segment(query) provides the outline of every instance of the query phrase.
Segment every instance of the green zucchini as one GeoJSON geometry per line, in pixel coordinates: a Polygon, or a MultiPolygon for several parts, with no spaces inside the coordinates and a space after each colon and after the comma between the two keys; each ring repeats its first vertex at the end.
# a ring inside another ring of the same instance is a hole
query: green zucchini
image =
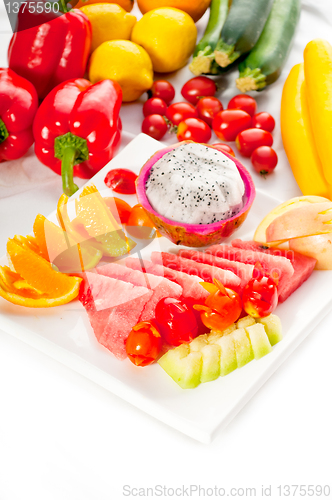
{"type": "Polygon", "coordinates": [[[261,90],[268,85],[276,81],[288,56],[300,14],[301,5],[301,0],[275,0],[272,9],[262,33],[256,45],[245,60],[239,64],[240,75],[236,82],[237,87],[241,92],[245,92],[253,90],[261,90]]]}
{"type": "Polygon", "coordinates": [[[260,36],[272,7],[273,0],[233,0],[228,16],[221,32],[220,38],[215,49],[215,60],[219,66],[224,67],[228,66],[242,55],[248,52],[253,48],[260,36]]]}
{"type": "Polygon", "coordinates": [[[221,31],[227,16],[229,9],[230,0],[212,0],[210,7],[210,14],[208,23],[204,35],[196,47],[193,56],[193,60],[189,67],[193,74],[197,76],[201,74],[215,74],[219,72],[217,66],[214,62],[214,50],[219,39],[221,31]]]}

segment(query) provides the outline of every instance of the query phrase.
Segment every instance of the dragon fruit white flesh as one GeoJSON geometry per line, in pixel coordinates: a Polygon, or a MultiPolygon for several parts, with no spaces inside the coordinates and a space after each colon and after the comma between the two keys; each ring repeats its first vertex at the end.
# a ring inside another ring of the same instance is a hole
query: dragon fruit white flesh
{"type": "Polygon", "coordinates": [[[171,220],[188,224],[210,224],[230,218],[240,212],[244,204],[245,186],[235,162],[219,151],[201,144],[193,143],[188,143],[175,148],[168,152],[154,164],[150,171],[149,177],[146,183],[146,195],[153,209],[161,215],[171,220]]]}

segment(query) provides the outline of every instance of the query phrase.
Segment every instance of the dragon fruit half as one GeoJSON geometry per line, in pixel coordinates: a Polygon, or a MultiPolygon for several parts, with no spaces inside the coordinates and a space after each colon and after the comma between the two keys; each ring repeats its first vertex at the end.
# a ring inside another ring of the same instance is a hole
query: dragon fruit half
{"type": "Polygon", "coordinates": [[[155,225],[161,233],[175,243],[193,247],[199,247],[218,243],[232,234],[245,220],[255,198],[255,189],[251,176],[239,161],[230,155],[221,152],[209,145],[186,141],[161,150],[151,157],[142,168],[136,183],[136,190],[138,199],[155,225]]]}

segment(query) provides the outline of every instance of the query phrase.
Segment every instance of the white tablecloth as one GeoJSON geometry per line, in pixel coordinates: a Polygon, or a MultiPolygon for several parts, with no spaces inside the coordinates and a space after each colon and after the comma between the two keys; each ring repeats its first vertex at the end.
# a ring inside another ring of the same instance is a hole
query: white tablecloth
{"type": "MultiPolygon", "coordinates": [[[[330,485],[332,493],[331,460],[331,391],[332,313],[330,313],[270,379],[227,428],[208,446],[201,445],[153,419],[77,374],[0,330],[0,500],[119,500],[132,487],[146,488],[161,485],[170,488],[194,486],[205,488],[225,488],[227,496],[250,496],[250,492],[230,492],[231,488],[256,488],[256,498],[262,498],[262,488],[272,487],[272,499],[279,496],[278,485],[330,485]]],[[[30,233],[35,215],[39,212],[46,215],[54,209],[61,192],[60,178],[39,164],[32,154],[17,164],[0,164],[0,254],[4,254],[7,236],[30,233]]],[[[282,85],[291,67],[302,60],[302,53],[306,43],[313,38],[322,37],[332,42],[332,0],[304,0],[300,23],[291,54],[279,82],[256,96],[260,112],[266,110],[276,117],[275,147],[279,155],[279,164],[274,174],[265,179],[254,176],[256,186],[283,200],[300,194],[283,151],[279,127],[279,110],[282,85]]],[[[142,102],[124,105],[121,112],[124,128],[124,145],[140,131],[142,102]]],[[[2,5],[0,13],[0,66],[7,66],[6,52],[10,34],[8,21],[2,5]]],[[[229,98],[237,93],[234,84],[235,72],[220,81],[219,95],[226,107],[229,98]]],[[[192,76],[187,67],[170,77],[176,88],[179,101],[181,85],[192,76]]],[[[207,21],[207,15],[198,24],[201,33],[207,21]]],[[[173,496],[171,489],[159,497],[173,496]]],[[[174,137],[167,137],[165,143],[174,142],[174,137]]],[[[151,492],[139,498],[151,498],[151,492]]],[[[205,497],[212,496],[208,490],[205,497]]]]}

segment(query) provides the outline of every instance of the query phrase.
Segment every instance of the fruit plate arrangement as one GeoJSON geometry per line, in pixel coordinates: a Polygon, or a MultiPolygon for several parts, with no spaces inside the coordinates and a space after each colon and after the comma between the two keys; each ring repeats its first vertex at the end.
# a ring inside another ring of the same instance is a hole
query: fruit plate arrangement
{"type": "MultiPolygon", "coordinates": [[[[212,382],[203,384],[192,390],[183,390],[156,364],[143,368],[136,367],[129,360],[119,361],[96,340],[83,306],[77,301],[54,308],[36,310],[14,305],[1,299],[0,322],[2,329],[73,369],[118,396],[165,423],[201,442],[209,443],[217,429],[225,427],[228,423],[327,313],[332,307],[331,271],[314,271],[311,277],[285,302],[277,307],[276,313],[282,321],[284,337],[282,341],[275,346],[270,354],[212,382]]],[[[105,175],[112,168],[128,168],[137,173],[150,156],[163,147],[161,143],[142,134],[135,138],[132,142],[88,183],[95,185],[104,196],[111,194],[104,184],[105,175]]],[[[236,233],[236,237],[250,240],[261,219],[281,202],[259,191],[246,221],[236,233]]],[[[164,237],[156,238],[139,250],[142,257],[147,259],[153,250],[175,252],[177,247],[164,237]]],[[[136,203],[135,195],[120,196],[131,205],[136,203]]],[[[6,264],[6,257],[2,257],[0,264],[6,264]]],[[[50,214],[50,220],[55,220],[55,214],[50,214]]],[[[80,190],[74,196],[80,195],[80,190]]]]}

